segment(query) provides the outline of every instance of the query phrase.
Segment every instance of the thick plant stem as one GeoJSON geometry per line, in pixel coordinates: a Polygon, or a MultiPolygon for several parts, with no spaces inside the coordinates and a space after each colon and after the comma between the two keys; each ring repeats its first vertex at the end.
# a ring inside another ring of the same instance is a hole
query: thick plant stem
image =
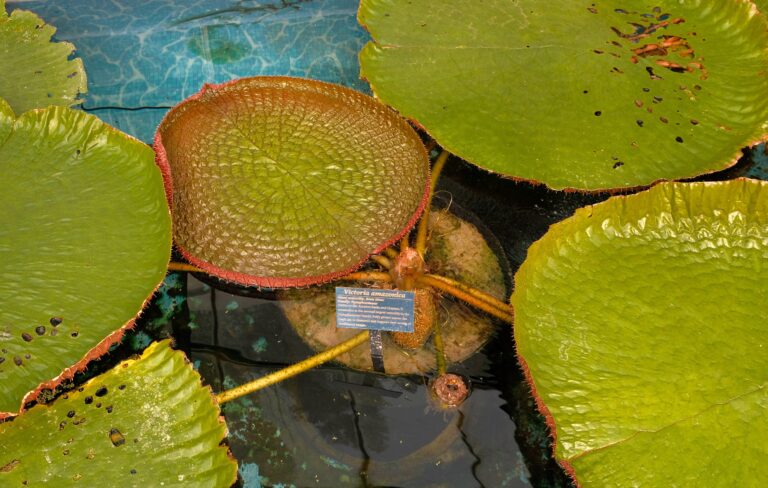
{"type": "Polygon", "coordinates": [[[433,335],[433,343],[435,348],[437,371],[438,376],[441,376],[445,374],[447,369],[441,330],[441,325],[439,320],[435,320],[433,335]]]}
{"type": "Polygon", "coordinates": [[[368,331],[364,331],[345,341],[323,352],[285,368],[269,374],[250,382],[220,393],[214,396],[219,405],[257,391],[271,385],[292,377],[320,365],[337,357],[366,342],[369,337],[368,331]]]}
{"type": "Polygon", "coordinates": [[[392,278],[390,274],[386,272],[364,271],[362,272],[354,272],[346,275],[340,278],[340,280],[370,281],[385,282],[391,282],[392,278]]]}
{"type": "Polygon", "coordinates": [[[424,214],[421,219],[418,226],[415,243],[415,249],[423,258],[425,253],[427,239],[429,219],[429,212],[437,182],[444,166],[450,154],[448,151],[443,150],[436,160],[432,168],[430,186],[428,200],[424,214]]]}
{"type": "Polygon", "coordinates": [[[425,274],[416,278],[417,285],[430,286],[450,294],[491,315],[511,324],[514,322],[514,314],[511,305],[505,303],[488,294],[446,277],[430,274],[425,274]]]}
{"type": "Polygon", "coordinates": [[[397,258],[399,254],[397,250],[391,247],[389,247],[384,250],[384,253],[391,259],[397,259],[397,258]]]}
{"type": "Polygon", "coordinates": [[[384,256],[380,255],[372,255],[370,259],[378,264],[382,267],[388,270],[392,268],[393,264],[391,260],[384,256]]]}
{"type": "Polygon", "coordinates": [[[170,262],[168,266],[168,271],[177,271],[194,272],[205,273],[205,271],[193,265],[188,264],[184,263],[174,262],[170,262]]]}
{"type": "Polygon", "coordinates": [[[406,234],[401,238],[400,243],[400,252],[404,252],[409,246],[410,245],[409,240],[409,234],[406,234]]]}

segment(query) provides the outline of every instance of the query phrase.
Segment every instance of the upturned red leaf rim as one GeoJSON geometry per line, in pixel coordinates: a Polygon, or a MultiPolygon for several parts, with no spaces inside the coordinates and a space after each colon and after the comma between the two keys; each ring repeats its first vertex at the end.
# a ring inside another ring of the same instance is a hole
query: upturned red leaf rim
{"type": "MultiPolygon", "coordinates": [[[[381,252],[407,235],[420,219],[429,201],[430,189],[430,170],[428,154],[423,144],[419,141],[421,156],[424,162],[424,184],[419,203],[404,226],[396,233],[376,246],[362,259],[347,267],[328,273],[299,276],[265,276],[246,273],[223,267],[196,255],[177,239],[173,239],[175,247],[188,262],[213,276],[239,285],[269,288],[290,288],[324,283],[335,280],[355,271],[365,264],[370,256],[381,252]]],[[[418,135],[410,124],[393,110],[372,97],[343,86],[306,78],[283,76],[257,76],[235,79],[219,84],[204,84],[200,91],[190,96],[169,110],[160,123],[154,136],[153,147],[155,154],[155,161],[162,174],[167,199],[173,215],[175,186],[170,160],[163,137],[162,129],[167,125],[169,120],[189,104],[233,86],[256,81],[277,86],[282,84],[297,85],[305,89],[332,89],[342,91],[348,96],[366,100],[375,104],[389,113],[402,131],[409,131],[418,140],[418,135]]]]}

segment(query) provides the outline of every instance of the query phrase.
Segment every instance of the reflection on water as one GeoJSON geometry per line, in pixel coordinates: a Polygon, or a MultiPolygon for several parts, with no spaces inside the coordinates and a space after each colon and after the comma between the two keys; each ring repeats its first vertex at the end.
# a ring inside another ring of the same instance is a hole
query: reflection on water
{"type": "MultiPolygon", "coordinates": [[[[473,393],[458,410],[439,410],[429,398],[424,376],[389,376],[359,372],[335,366],[325,366],[225,405],[223,409],[230,429],[230,447],[242,466],[257,465],[262,485],[280,484],[300,486],[530,486],[529,474],[515,438],[515,425],[506,411],[499,380],[490,370],[493,365],[489,355],[501,356],[497,348],[490,346],[470,360],[453,368],[472,380],[473,393]]],[[[203,376],[218,390],[241,384],[273,370],[283,364],[301,359],[312,353],[295,335],[271,300],[236,296],[213,288],[190,277],[188,281],[188,323],[192,324],[190,339],[191,357],[203,376]]]]}

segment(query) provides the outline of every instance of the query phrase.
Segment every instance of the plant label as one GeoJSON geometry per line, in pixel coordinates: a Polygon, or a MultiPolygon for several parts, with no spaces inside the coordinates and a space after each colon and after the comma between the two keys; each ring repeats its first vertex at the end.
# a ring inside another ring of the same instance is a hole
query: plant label
{"type": "Polygon", "coordinates": [[[409,291],[362,288],[336,287],[336,319],[337,327],[344,328],[391,331],[396,332],[414,332],[414,293],[409,291]]]}

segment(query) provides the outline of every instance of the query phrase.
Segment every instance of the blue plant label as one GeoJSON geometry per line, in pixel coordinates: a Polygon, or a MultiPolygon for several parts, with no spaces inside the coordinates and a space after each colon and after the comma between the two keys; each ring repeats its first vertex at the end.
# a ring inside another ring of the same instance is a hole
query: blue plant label
{"type": "Polygon", "coordinates": [[[336,319],[337,327],[344,328],[391,331],[398,332],[414,332],[414,293],[407,291],[364,288],[336,287],[336,319]]]}

